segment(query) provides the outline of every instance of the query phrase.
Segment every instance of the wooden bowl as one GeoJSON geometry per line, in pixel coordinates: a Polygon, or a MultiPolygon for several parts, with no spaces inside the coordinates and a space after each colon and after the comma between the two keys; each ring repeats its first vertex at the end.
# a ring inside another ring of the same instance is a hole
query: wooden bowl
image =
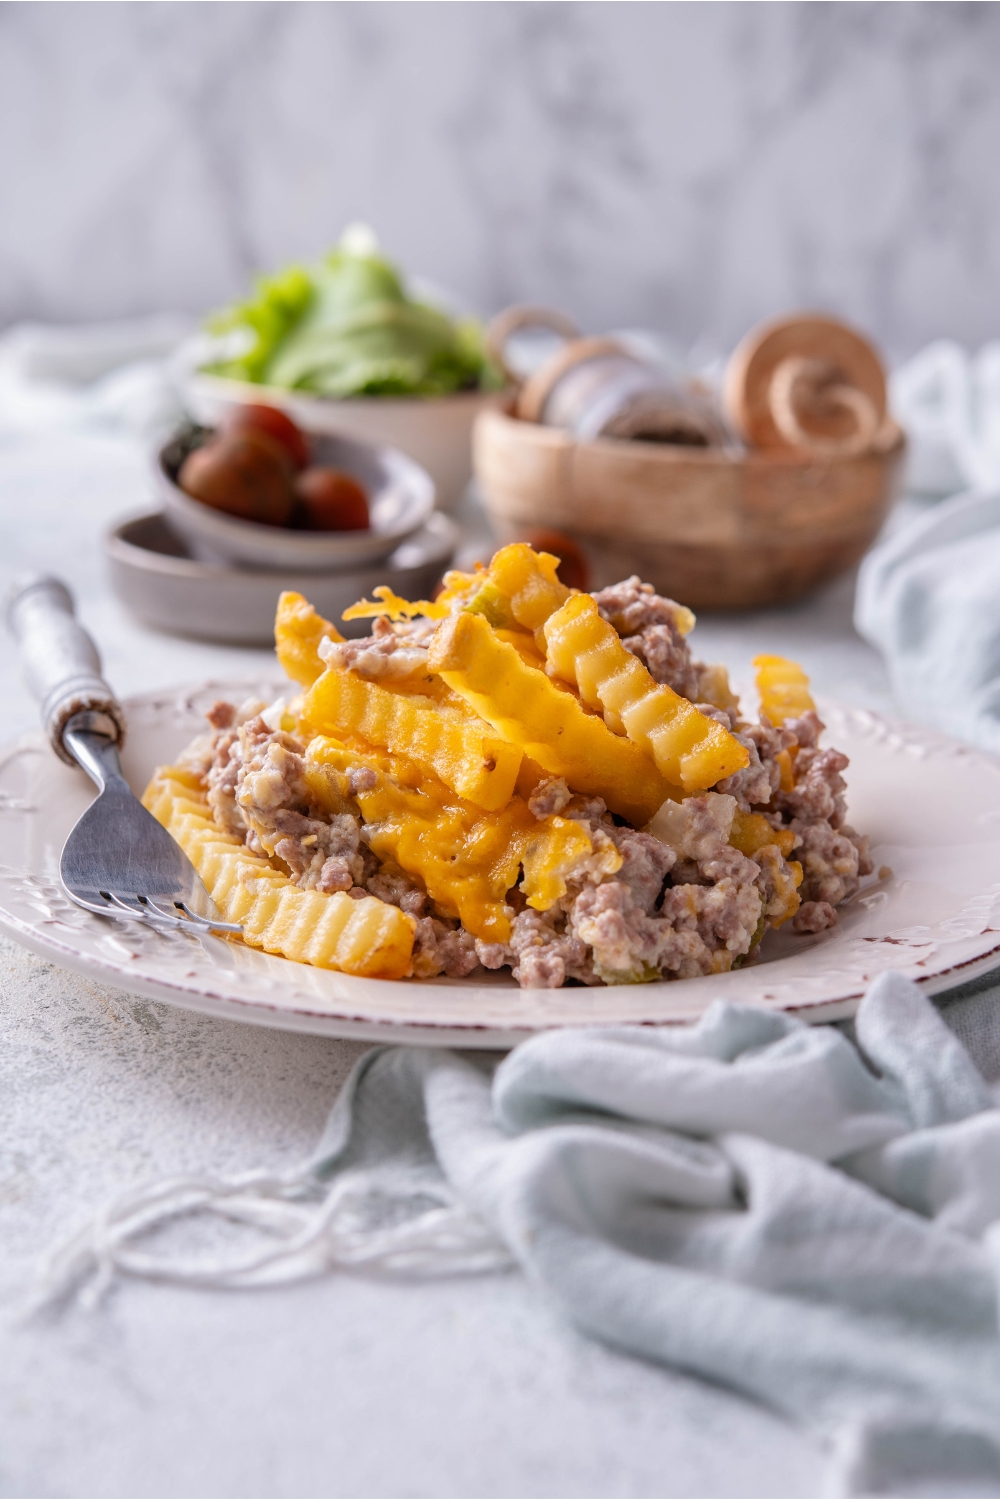
{"type": "Polygon", "coordinates": [[[563,430],[517,419],[505,411],[487,411],[478,416],[473,437],[475,471],[486,506],[502,541],[514,540],[527,529],[549,526],[569,534],[586,552],[597,588],[637,573],[664,594],[695,608],[741,608],[789,602],[850,568],[872,544],[898,491],[906,439],[893,421],[884,420],[867,451],[845,456],[820,456],[791,449],[732,451],[608,439],[581,442],[563,430]]]}

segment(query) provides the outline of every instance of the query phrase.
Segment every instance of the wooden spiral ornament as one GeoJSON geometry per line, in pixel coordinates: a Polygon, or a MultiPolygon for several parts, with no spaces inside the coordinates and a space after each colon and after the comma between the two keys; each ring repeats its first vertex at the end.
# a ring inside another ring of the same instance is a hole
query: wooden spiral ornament
{"type": "Polygon", "coordinates": [[[723,402],[730,422],[749,447],[766,450],[787,449],[829,458],[853,456],[870,450],[886,420],[887,402],[885,374],[880,358],[870,343],[854,330],[839,321],[820,315],[800,315],[765,324],[751,331],[734,352],[728,364],[723,389],[723,402]]]}

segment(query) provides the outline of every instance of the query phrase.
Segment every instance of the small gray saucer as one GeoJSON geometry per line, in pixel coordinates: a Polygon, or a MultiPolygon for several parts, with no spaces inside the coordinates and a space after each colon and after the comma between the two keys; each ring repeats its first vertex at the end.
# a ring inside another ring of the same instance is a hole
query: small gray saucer
{"type": "Polygon", "coordinates": [[[433,512],[423,528],[406,539],[387,560],[349,571],[326,573],[232,568],[199,562],[190,556],[161,513],[155,512],[129,517],[106,533],[105,544],[113,587],[119,599],[143,624],[173,634],[225,643],[257,646],[271,644],[278,596],[284,589],[302,593],[322,615],[336,623],[346,636],[368,633],[370,621],[340,622],[342,611],[383,583],[405,598],[426,598],[452,560],[459,534],[456,524],[441,512],[433,512]]]}

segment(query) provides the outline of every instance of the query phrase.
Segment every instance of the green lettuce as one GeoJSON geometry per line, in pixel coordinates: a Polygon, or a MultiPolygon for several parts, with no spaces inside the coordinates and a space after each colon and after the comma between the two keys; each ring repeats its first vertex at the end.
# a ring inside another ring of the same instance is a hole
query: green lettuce
{"type": "Polygon", "coordinates": [[[488,356],[480,326],[474,320],[453,320],[437,308],[408,296],[397,269],[380,255],[371,237],[353,232],[316,265],[307,269],[296,265],[274,275],[257,278],[253,297],[213,316],[208,326],[217,333],[239,329],[251,335],[245,354],[206,367],[213,373],[236,379],[337,398],[365,395],[418,396],[444,395],[463,390],[500,388],[502,376],[488,356]]]}

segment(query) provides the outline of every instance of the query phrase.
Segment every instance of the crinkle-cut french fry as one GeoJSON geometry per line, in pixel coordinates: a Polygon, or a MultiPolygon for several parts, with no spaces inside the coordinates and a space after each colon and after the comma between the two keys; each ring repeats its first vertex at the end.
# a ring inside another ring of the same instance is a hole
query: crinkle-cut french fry
{"type": "Polygon", "coordinates": [[[327,737],[317,736],[308,744],[305,776],[318,805],[334,808],[348,786],[347,772],[361,765],[375,773],[375,785],[354,792],[365,821],[368,845],[382,860],[391,860],[420,880],[441,910],[459,918],[468,931],[487,942],[506,942],[510,939],[512,913],[505,899],[524,867],[523,891],[529,906],[546,911],[565,893],[567,876],[583,858],[608,875],[621,867],[621,856],[608,839],[596,849],[582,824],[553,815],[539,822],[520,798],[515,798],[502,810],[490,813],[455,798],[435,776],[424,773],[419,787],[400,785],[400,763],[357,751],[327,737]]]}
{"type": "Polygon", "coordinates": [[[204,792],[187,772],[166,766],[155,773],[142,801],[184,849],[226,920],[242,922],[244,942],[290,959],[367,977],[400,979],[411,972],[415,920],[395,907],[368,896],[356,901],[342,892],[332,894],[301,890],[265,859],[251,854],[235,836],[221,831],[215,823],[204,792]]]}
{"type": "Polygon", "coordinates": [[[424,762],[454,793],[486,810],[503,808],[512,796],[522,757],[519,748],[490,732],[490,726],[430,698],[393,691],[332,663],[306,694],[301,716],[320,733],[350,733],[393,752],[424,762]]]}
{"type": "Polygon", "coordinates": [[[515,787],[516,794],[527,800],[542,780],[546,779],[549,773],[529,756],[525,755],[522,761],[515,787]]]}
{"type": "Polygon", "coordinates": [[[514,543],[500,549],[494,556],[481,585],[466,606],[471,612],[481,614],[496,628],[520,627],[533,633],[539,630],[551,613],[561,606],[571,592],[557,577],[559,558],[544,552],[536,552],[528,543],[514,543]]]}
{"type": "Polygon", "coordinates": [[[545,671],[545,655],[538,648],[533,634],[520,629],[514,630],[502,628],[497,628],[495,634],[502,640],[513,646],[526,664],[539,670],[545,671]]]}
{"type": "Polygon", "coordinates": [[[483,617],[463,611],[440,624],[430,644],[429,665],[493,727],[551,774],[564,778],[573,790],[603,797],[609,808],[641,828],[670,795],[669,786],[644,751],[627,739],[612,733],[599,717],[588,713],[572,695],[555,686],[544,673],[526,665],[515,648],[498,637],[483,617]]]}
{"type": "Polygon", "coordinates": [[[795,718],[816,707],[809,690],[809,678],[798,663],[779,656],[761,655],[754,659],[757,689],[760,699],[760,712],[780,727],[788,718],[795,718]]]}
{"type": "Polygon", "coordinates": [[[462,607],[475,592],[487,576],[487,569],[483,563],[477,562],[472,573],[449,569],[443,576],[441,589],[434,602],[447,613],[451,613],[462,607]]]}
{"type": "Polygon", "coordinates": [[[657,684],[641,661],[626,649],[614,628],[600,616],[595,599],[585,593],[572,596],[543,626],[549,669],[578,688],[584,703],[603,712],[610,729],[621,732],[653,758],[662,776],[689,794],[702,792],[748,764],[748,752],[723,725],[701,713],[694,705],[667,686],[657,684]]]}
{"type": "Polygon", "coordinates": [[[299,593],[287,591],[280,594],[275,621],[275,639],[278,661],[289,677],[308,689],[326,668],[317,650],[324,637],[341,642],[343,637],[333,624],[320,616],[311,604],[299,593]]]}
{"type": "Polygon", "coordinates": [[[433,619],[444,618],[448,611],[446,607],[435,602],[424,600],[410,602],[395,594],[388,585],[374,587],[375,602],[363,599],[343,612],[341,617],[344,621],[385,616],[391,620],[407,620],[422,616],[433,619]]]}

